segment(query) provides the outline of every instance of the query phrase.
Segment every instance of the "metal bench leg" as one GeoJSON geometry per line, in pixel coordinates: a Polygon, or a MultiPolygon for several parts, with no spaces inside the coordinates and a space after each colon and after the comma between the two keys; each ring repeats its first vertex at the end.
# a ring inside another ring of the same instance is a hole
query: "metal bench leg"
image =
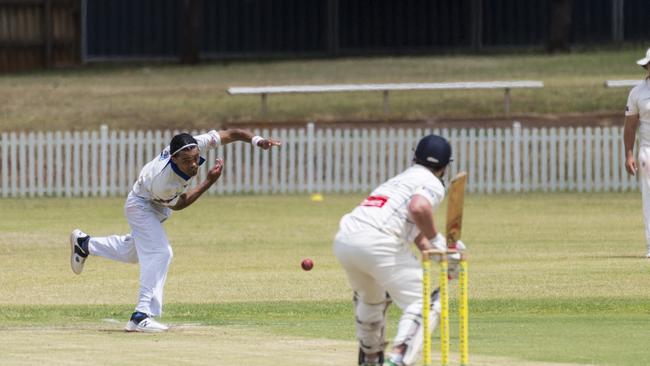
{"type": "Polygon", "coordinates": [[[383,93],[383,108],[384,116],[387,118],[390,112],[389,103],[389,94],[388,90],[384,90],[383,93]]]}
{"type": "Polygon", "coordinates": [[[264,119],[266,119],[267,115],[267,93],[262,93],[261,96],[261,117],[264,119]]]}

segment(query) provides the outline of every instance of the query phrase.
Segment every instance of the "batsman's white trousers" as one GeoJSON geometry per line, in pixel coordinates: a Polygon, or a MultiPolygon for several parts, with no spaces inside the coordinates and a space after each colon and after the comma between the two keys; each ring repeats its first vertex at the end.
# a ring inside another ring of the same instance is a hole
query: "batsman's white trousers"
{"type": "Polygon", "coordinates": [[[353,290],[357,292],[363,302],[368,303],[379,303],[384,301],[386,291],[390,294],[392,301],[402,309],[422,299],[422,274],[421,265],[413,253],[407,246],[397,243],[395,238],[378,232],[361,232],[352,234],[338,234],[334,242],[334,253],[346,272],[350,284],[353,290]]]}
{"type": "Polygon", "coordinates": [[[125,203],[125,214],[131,230],[131,234],[102,237],[91,237],[89,244],[90,254],[104,257],[113,260],[131,263],[140,263],[140,286],[138,303],[135,310],[154,316],[161,316],[163,303],[163,290],[173,253],[162,224],[172,212],[167,208],[156,205],[145,199],[136,196],[130,193],[125,203]]]}
{"type": "MultiPolygon", "coordinates": [[[[393,302],[404,312],[403,319],[408,316],[407,311],[418,315],[422,315],[422,266],[408,246],[402,244],[395,238],[377,231],[348,234],[339,232],[334,240],[334,254],[346,272],[351,287],[358,295],[358,300],[365,304],[375,304],[382,303],[385,299],[385,293],[388,292],[393,302]]],[[[395,341],[410,337],[408,328],[399,327],[395,341]]],[[[359,320],[376,318],[376,314],[356,314],[359,320]]],[[[357,312],[363,311],[364,307],[358,307],[357,312]]],[[[376,311],[382,311],[376,306],[376,311]]]]}
{"type": "Polygon", "coordinates": [[[641,175],[640,179],[642,198],[643,211],[645,226],[646,250],[647,255],[650,255],[650,147],[639,147],[638,157],[639,165],[638,169],[641,175]]]}

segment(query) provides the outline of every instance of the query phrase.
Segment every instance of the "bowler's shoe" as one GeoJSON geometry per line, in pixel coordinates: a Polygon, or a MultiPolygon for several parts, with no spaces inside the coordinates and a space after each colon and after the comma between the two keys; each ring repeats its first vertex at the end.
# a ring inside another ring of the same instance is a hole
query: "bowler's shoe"
{"type": "Polygon", "coordinates": [[[89,254],[88,249],[88,242],[91,237],[78,229],[76,229],[71,232],[70,237],[71,254],[70,259],[71,267],[72,271],[76,274],[80,274],[83,270],[84,264],[89,254]]]}

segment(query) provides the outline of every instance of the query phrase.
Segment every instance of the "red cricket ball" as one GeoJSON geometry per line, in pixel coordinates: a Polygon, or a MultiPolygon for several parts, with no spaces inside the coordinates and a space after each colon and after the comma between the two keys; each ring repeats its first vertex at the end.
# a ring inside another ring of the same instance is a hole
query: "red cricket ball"
{"type": "Polygon", "coordinates": [[[303,270],[308,271],[310,271],[313,267],[314,264],[312,260],[308,258],[306,258],[301,262],[301,266],[303,270]]]}

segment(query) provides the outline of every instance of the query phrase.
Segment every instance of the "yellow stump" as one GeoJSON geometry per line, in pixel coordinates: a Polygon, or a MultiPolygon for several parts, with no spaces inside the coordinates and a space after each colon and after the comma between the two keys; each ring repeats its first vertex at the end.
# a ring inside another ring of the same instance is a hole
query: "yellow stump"
{"type": "Polygon", "coordinates": [[[459,331],[460,363],[461,366],[469,366],[468,331],[468,265],[466,260],[462,259],[459,264],[460,265],[459,278],[459,295],[460,299],[459,310],[459,321],[460,327],[459,331]]]}
{"type": "Polygon", "coordinates": [[[422,260],[423,278],[422,285],[423,307],[422,311],[423,321],[423,366],[431,366],[431,338],[429,332],[430,326],[429,322],[430,312],[430,306],[431,280],[430,276],[431,272],[431,261],[428,255],[424,254],[422,260]]]}
{"type": "Polygon", "coordinates": [[[448,299],[448,264],[446,256],[443,255],[440,264],[439,292],[441,309],[440,320],[440,331],[441,353],[441,366],[448,366],[449,348],[449,322],[448,299]]]}

